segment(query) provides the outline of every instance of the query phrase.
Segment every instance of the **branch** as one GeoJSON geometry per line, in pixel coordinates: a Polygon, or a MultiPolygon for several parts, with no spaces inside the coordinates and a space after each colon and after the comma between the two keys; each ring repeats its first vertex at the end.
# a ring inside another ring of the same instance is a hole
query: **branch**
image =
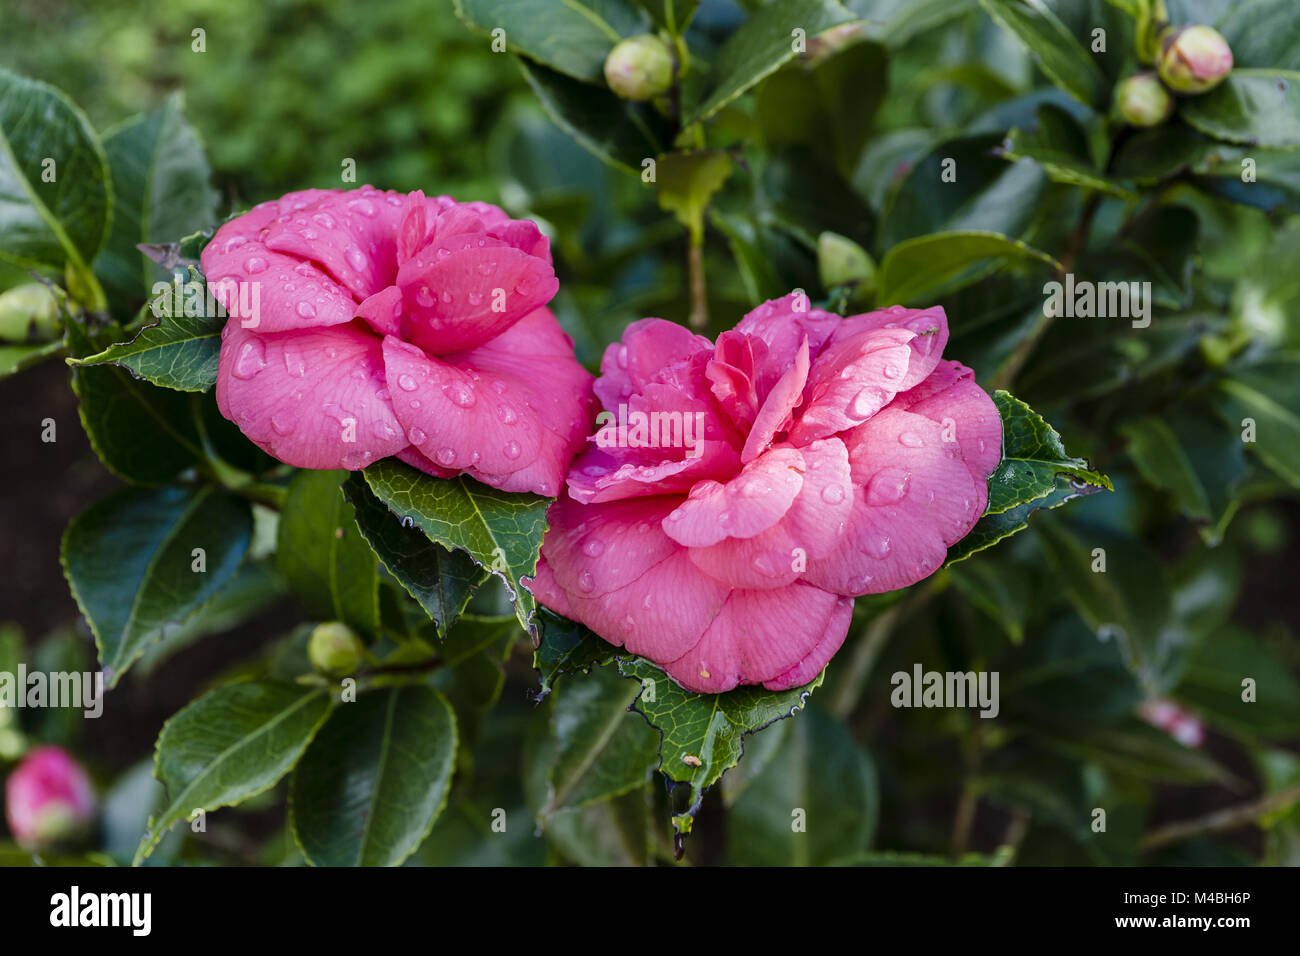
{"type": "Polygon", "coordinates": [[[1146,851],[1194,837],[1230,831],[1255,822],[1261,817],[1300,801],[1300,784],[1246,803],[1216,811],[1192,820],[1170,824],[1157,829],[1142,839],[1140,846],[1142,850],[1146,851]]]}

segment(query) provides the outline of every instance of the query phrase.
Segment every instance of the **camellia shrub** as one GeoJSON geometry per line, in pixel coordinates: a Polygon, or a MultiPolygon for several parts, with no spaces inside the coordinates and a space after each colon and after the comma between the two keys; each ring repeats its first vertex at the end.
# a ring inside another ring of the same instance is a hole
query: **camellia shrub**
{"type": "MultiPolygon", "coordinates": [[[[240,861],[333,865],[731,862],[755,864],[1287,862],[1300,847],[1300,699],[1294,639],[1276,610],[1289,596],[1300,473],[1300,231],[1300,50],[1285,1],[1068,0],[503,3],[455,0],[465,59],[520,73],[535,107],[503,119],[499,196],[447,195],[435,176],[407,190],[340,155],[337,181],[295,182],[251,205],[218,198],[202,140],[243,142],[239,114],[188,118],[180,96],[101,132],[53,85],[1,70],[0,374],[64,361],[93,453],[125,486],[81,509],[62,537],[62,572],[92,637],[107,708],[176,652],[252,625],[290,600],[298,623],[254,651],[232,652],[158,732],[151,776],[131,770],[101,793],[50,733],[0,697],[0,758],[20,760],[6,787],[15,858],[90,849],[122,862],[232,861],[204,837],[213,820],[260,814],[240,861]],[[93,823],[98,806],[137,811],[128,846],[93,823]]],[[[19,673],[23,642],[3,634],[0,673],[19,673]]],[[[48,443],[64,422],[38,423],[48,443]]]]}

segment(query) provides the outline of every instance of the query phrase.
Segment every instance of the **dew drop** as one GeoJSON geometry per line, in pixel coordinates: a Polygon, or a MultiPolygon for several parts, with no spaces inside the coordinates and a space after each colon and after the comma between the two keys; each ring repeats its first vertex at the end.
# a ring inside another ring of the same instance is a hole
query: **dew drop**
{"type": "Polygon", "coordinates": [[[595,588],[594,578],[590,570],[584,570],[579,574],[578,581],[578,588],[585,593],[591,593],[595,588]]]}
{"type": "Polygon", "coordinates": [[[298,416],[293,410],[286,408],[276,411],[271,418],[271,425],[275,432],[282,436],[287,436],[294,430],[298,423],[298,416]]]}
{"type": "Polygon", "coordinates": [[[306,301],[302,301],[297,304],[295,311],[301,318],[310,320],[316,316],[316,309],[312,304],[306,301]]]}
{"type": "Polygon", "coordinates": [[[244,270],[249,274],[257,274],[265,271],[269,268],[269,264],[266,259],[259,256],[253,256],[244,262],[244,270]]]}
{"type": "Polygon", "coordinates": [[[872,479],[868,488],[867,498],[868,504],[875,506],[888,505],[893,504],[901,500],[907,492],[910,476],[900,469],[892,468],[886,468],[881,471],[872,479]]]}
{"type": "Polygon", "coordinates": [[[250,379],[263,369],[267,363],[265,357],[265,348],[260,338],[249,338],[241,347],[238,353],[232,374],[241,379],[250,379]]]}
{"type": "Polygon", "coordinates": [[[449,447],[443,447],[436,452],[436,459],[440,465],[449,466],[454,464],[456,457],[455,451],[449,447]]]}
{"type": "Polygon", "coordinates": [[[620,344],[616,352],[616,362],[619,368],[625,370],[628,368],[628,350],[626,345],[620,344]]]}
{"type": "Polygon", "coordinates": [[[407,432],[407,436],[411,443],[417,445],[423,444],[427,439],[427,434],[417,427],[413,427],[407,432]]]}
{"type": "Polygon", "coordinates": [[[448,383],[443,386],[443,391],[453,403],[460,407],[465,408],[471,407],[477,402],[473,390],[467,385],[462,382],[457,381],[448,383]]]}
{"type": "Polygon", "coordinates": [[[398,376],[398,385],[401,390],[409,392],[413,391],[417,388],[417,384],[414,378],[408,374],[404,373],[398,376]]]}
{"type": "Polygon", "coordinates": [[[369,199],[361,198],[352,201],[348,203],[348,208],[353,210],[366,217],[374,217],[377,211],[373,203],[369,199]]]}
{"type": "Polygon", "coordinates": [[[843,501],[845,496],[844,488],[837,484],[826,485],[822,490],[821,495],[823,500],[830,504],[837,504],[843,501]]]}
{"type": "Polygon", "coordinates": [[[498,416],[501,422],[508,425],[516,422],[518,417],[514,409],[506,405],[500,405],[497,409],[498,416]]]}
{"type": "Polygon", "coordinates": [[[236,235],[227,240],[224,245],[224,251],[228,253],[245,244],[249,240],[244,236],[236,235]]]}
{"type": "Polygon", "coordinates": [[[521,455],[521,447],[517,441],[511,440],[505,446],[503,450],[507,458],[516,459],[521,455]]]}
{"type": "Polygon", "coordinates": [[[879,534],[871,537],[866,543],[866,553],[870,556],[879,560],[884,558],[890,553],[891,547],[891,542],[889,537],[883,534],[879,534]]]}
{"type": "Polygon", "coordinates": [[[359,272],[364,271],[367,265],[367,260],[363,252],[358,247],[354,247],[347,250],[345,254],[345,258],[348,264],[355,270],[359,272]]]}
{"type": "Polygon", "coordinates": [[[417,303],[424,307],[432,307],[435,303],[435,299],[432,292],[428,286],[421,286],[417,289],[416,296],[417,303]]]}
{"type": "Polygon", "coordinates": [[[913,448],[918,448],[923,447],[924,441],[922,437],[914,432],[906,431],[900,434],[898,439],[899,443],[906,447],[913,448]]]}
{"type": "Polygon", "coordinates": [[[603,542],[595,538],[589,538],[583,545],[582,549],[584,554],[589,557],[594,558],[598,557],[605,551],[605,546],[603,542]]]}
{"type": "Polygon", "coordinates": [[[850,413],[854,418],[864,419],[868,418],[881,408],[884,403],[884,396],[880,389],[870,386],[859,391],[853,400],[850,409],[850,413]]]}

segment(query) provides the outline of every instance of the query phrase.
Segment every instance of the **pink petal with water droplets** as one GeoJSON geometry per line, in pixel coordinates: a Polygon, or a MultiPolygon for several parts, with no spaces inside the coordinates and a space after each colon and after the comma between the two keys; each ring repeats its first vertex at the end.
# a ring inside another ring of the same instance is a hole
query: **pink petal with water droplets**
{"type": "Polygon", "coordinates": [[[624,331],[620,342],[611,343],[606,349],[602,359],[600,376],[593,387],[604,408],[611,411],[653,382],[662,382],[671,369],[680,368],[684,371],[694,355],[703,352],[712,353],[713,345],[709,340],[693,333],[684,327],[662,319],[648,318],[632,322],[624,331]]]}
{"type": "Polygon", "coordinates": [[[402,450],[408,444],[387,395],[380,341],[358,324],[267,335],[248,332],[230,322],[224,333],[215,394],[222,414],[237,424],[246,436],[280,461],[302,468],[355,470],[402,450]]]}
{"type": "Polygon", "coordinates": [[[729,538],[707,547],[693,547],[689,553],[696,566],[718,580],[736,588],[767,589],[787,585],[800,577],[812,559],[823,557],[834,549],[847,527],[853,504],[853,490],[847,449],[837,437],[818,441],[800,450],[805,463],[801,488],[789,509],[774,525],[751,537],[743,539],[729,538]]]}
{"type": "Polygon", "coordinates": [[[804,580],[844,595],[878,593],[905,587],[933,573],[945,560],[947,547],[964,537],[982,514],[987,500],[987,483],[972,476],[955,442],[945,442],[941,425],[921,415],[889,407],[856,429],[841,436],[848,448],[855,493],[848,527],[835,550],[824,558],[810,561],[804,580]]]}
{"type": "Polygon", "coordinates": [[[894,390],[903,391],[912,388],[928,377],[938,364],[949,337],[949,330],[945,312],[940,305],[922,309],[911,309],[900,306],[891,307],[845,318],[825,346],[828,350],[838,343],[867,331],[878,329],[898,329],[912,332],[916,336],[908,342],[912,352],[905,372],[894,390]]]}
{"type": "Polygon", "coordinates": [[[733,590],[698,642],[681,656],[661,665],[672,678],[688,690],[700,693],[721,693],[744,683],[752,684],[787,679],[823,642],[828,629],[847,628],[841,597],[800,582],[772,590],[733,590]]]}
{"type": "Polygon", "coordinates": [[[395,286],[388,286],[361,302],[356,309],[357,315],[366,321],[369,326],[380,336],[393,335],[400,335],[403,306],[403,297],[400,289],[395,286]]]}
{"type": "Polygon", "coordinates": [[[801,452],[791,447],[773,448],[743,467],[739,474],[726,483],[703,481],[696,484],[689,497],[664,520],[664,528],[668,535],[680,544],[693,548],[713,545],[727,538],[749,538],[771,527],[786,514],[802,487],[805,462],[801,452]]]}
{"type": "Polygon", "coordinates": [[[955,361],[942,361],[922,383],[897,396],[891,406],[922,415],[941,424],[951,422],[954,435],[973,477],[985,479],[997,469],[1002,457],[1002,425],[1001,418],[990,396],[976,383],[973,371],[955,361]]]}
{"type": "Polygon", "coordinates": [[[746,315],[736,326],[736,331],[762,341],[768,347],[756,364],[755,379],[761,398],[786,371],[794,360],[804,338],[808,340],[811,354],[816,355],[841,321],[838,315],[824,310],[812,308],[806,295],[795,293],[782,298],[765,302],[746,315]]]}
{"type": "Polygon", "coordinates": [[[787,369],[766,394],[750,432],[745,441],[741,456],[742,461],[749,462],[765,451],[771,444],[778,433],[786,430],[791,423],[794,410],[802,401],[810,368],[809,342],[805,339],[794,354],[791,367],[787,369]]]}
{"type": "Polygon", "coordinates": [[[813,365],[803,395],[804,401],[788,439],[794,444],[801,445],[853,427],[868,419],[890,402],[905,379],[912,354],[910,344],[916,334],[908,330],[880,328],[864,330],[841,339],[828,341],[813,365]]]}

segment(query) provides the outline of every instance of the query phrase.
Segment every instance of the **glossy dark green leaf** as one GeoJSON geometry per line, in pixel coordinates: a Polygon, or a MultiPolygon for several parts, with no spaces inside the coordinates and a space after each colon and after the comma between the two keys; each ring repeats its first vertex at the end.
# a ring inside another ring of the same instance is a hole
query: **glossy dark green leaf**
{"type": "Polygon", "coordinates": [[[657,199],[661,208],[672,213],[689,230],[694,242],[699,243],[703,234],[704,214],[712,197],[725,183],[731,172],[733,164],[731,156],[726,152],[714,150],[669,153],[658,160],[656,178],[657,199]]]}
{"type": "Polygon", "coordinates": [[[1210,93],[1188,99],[1181,107],[1180,115],[1190,124],[1208,135],[1231,142],[1286,149],[1300,149],[1300,72],[1277,70],[1232,70],[1234,71],[1210,93]]]}
{"type": "Polygon", "coordinates": [[[871,844],[879,809],[879,793],[874,765],[843,724],[814,705],[788,726],[782,745],[729,808],[728,835],[731,861],[740,865],[771,866],[824,866],[866,852],[871,844]]]}
{"type": "Polygon", "coordinates": [[[279,569],[311,618],[320,621],[340,620],[368,635],[379,630],[379,574],[376,556],[358,528],[353,512],[340,490],[347,472],[303,470],[297,474],[290,485],[278,525],[277,556],[279,569]]]}
{"type": "Polygon", "coordinates": [[[1066,5],[1060,2],[1031,2],[1027,0],[980,0],[981,5],[997,23],[1017,38],[1052,82],[1085,104],[1098,109],[1105,107],[1106,78],[1086,48],[1063,21],[1054,7],[1066,5]]]}
{"type": "Polygon", "coordinates": [[[658,768],[670,781],[683,785],[685,800],[676,806],[673,821],[679,833],[689,833],[705,789],[717,782],[725,772],[741,761],[745,736],[757,732],[777,720],[801,711],[811,693],[822,683],[824,672],[802,687],[784,691],[771,691],[758,687],[740,687],[723,694],[699,694],[684,690],[655,665],[641,658],[619,659],[617,665],[622,676],[640,681],[642,690],[633,705],[661,735],[658,768]]]}
{"type": "Polygon", "coordinates": [[[125,489],[99,502],[71,522],[63,538],[62,561],[71,590],[94,633],[101,663],[112,687],[149,645],[162,639],[170,628],[180,628],[232,578],[247,549],[253,528],[248,504],[210,486],[197,489],[166,487],[157,489],[125,489]]]}
{"type": "Polygon", "coordinates": [[[113,198],[105,152],[84,114],[57,89],[0,69],[0,211],[0,258],[25,267],[69,265],[84,273],[107,237],[112,215],[113,198]]]}
{"type": "Polygon", "coordinates": [[[1160,417],[1150,416],[1128,424],[1122,431],[1128,441],[1128,453],[1144,477],[1153,484],[1171,493],[1183,511],[1191,517],[1208,521],[1210,517],[1208,496],[1188,457],[1169,425],[1160,417]]]}
{"type": "Polygon", "coordinates": [[[508,589],[521,625],[531,630],[535,601],[520,580],[535,573],[550,500],[531,494],[501,492],[464,476],[440,480],[389,458],[364,469],[363,475],[373,494],[396,514],[412,520],[430,539],[444,547],[468,553],[476,562],[499,576],[508,589]]]}
{"type": "Polygon", "coordinates": [[[584,625],[558,615],[544,607],[538,609],[535,620],[538,628],[538,641],[534,651],[534,667],[538,670],[541,687],[538,697],[544,697],[550,693],[554,680],[562,674],[587,673],[594,665],[606,663],[615,656],[618,649],[602,639],[584,625]]]}
{"type": "Polygon", "coordinates": [[[1300,725],[1300,685],[1291,672],[1280,647],[1263,636],[1252,634],[1235,627],[1225,627],[1208,634],[1189,652],[1187,664],[1174,693],[1175,698],[1189,705],[1214,727],[1249,741],[1286,739],[1294,736],[1295,728],[1300,725]],[[1254,682],[1253,700],[1248,698],[1244,684],[1248,680],[1254,682]]]}
{"type": "Polygon", "coordinates": [[[1245,447],[1294,487],[1300,488],[1300,356],[1282,353],[1255,364],[1236,369],[1218,385],[1222,395],[1219,405],[1221,413],[1230,426],[1241,428],[1244,440],[1247,418],[1254,421],[1254,441],[1246,442],[1245,447]]]}
{"type": "MultiPolygon", "coordinates": [[[[469,26],[479,33],[491,36],[495,30],[504,31],[502,38],[511,53],[520,53],[553,70],[590,83],[603,83],[603,62],[613,46],[622,38],[646,32],[651,20],[634,0],[571,0],[558,4],[545,0],[455,0],[456,14],[469,26]]],[[[490,40],[483,39],[485,51],[490,40]]]]}
{"type": "Polygon", "coordinates": [[[1294,4],[1287,0],[1249,0],[1227,4],[1223,17],[1213,24],[1227,42],[1232,51],[1234,68],[1262,68],[1300,70],[1300,24],[1297,20],[1294,4]]]}
{"type": "Polygon", "coordinates": [[[905,241],[893,247],[882,260],[878,276],[877,302],[888,305],[931,300],[942,290],[950,290],[979,277],[978,268],[989,263],[1035,261],[1056,265],[1052,257],[1020,241],[998,233],[977,231],[939,233],[905,241]]]}
{"type": "Polygon", "coordinates": [[[888,55],[882,45],[859,41],[809,64],[798,60],[772,75],[758,88],[757,115],[764,141],[771,150],[778,151],[796,146],[812,147],[823,153],[830,148],[837,170],[846,178],[851,176],[870,132],[876,110],[886,95],[888,55]]]}
{"type": "Polygon", "coordinates": [[[544,818],[612,798],[645,785],[656,764],[659,751],[658,734],[630,708],[642,690],[636,683],[622,678],[615,665],[595,666],[585,675],[570,675],[558,684],[550,707],[552,732],[555,740],[554,757],[547,774],[548,797],[539,814],[544,818]]]}
{"type": "Polygon", "coordinates": [[[641,174],[643,162],[658,155],[670,144],[670,135],[661,117],[646,105],[621,100],[606,88],[583,83],[541,65],[520,58],[519,64],[527,81],[549,117],[578,143],[604,161],[622,169],[641,174]]]}
{"type": "Polygon", "coordinates": [[[699,122],[708,118],[796,56],[796,31],[801,31],[806,41],[837,25],[854,19],[853,14],[834,0],[787,0],[760,7],[731,35],[715,57],[709,76],[708,91],[688,114],[687,124],[699,122]]]}
{"type": "Polygon", "coordinates": [[[1114,490],[1107,477],[1091,469],[1086,461],[1068,454],[1059,435],[1047,422],[1024,403],[1004,391],[998,391],[992,396],[1003,423],[1003,460],[989,481],[989,501],[985,514],[998,514],[1022,504],[1048,495],[1055,489],[1057,475],[1066,475],[1080,482],[1114,490]]]}
{"type": "Polygon", "coordinates": [[[79,366],[116,365],[129,370],[134,376],[169,389],[194,392],[205,391],[215,385],[221,344],[221,331],[227,319],[223,316],[177,316],[163,315],[137,333],[131,341],[115,343],[104,350],[71,363],[79,366]]]}
{"type": "Polygon", "coordinates": [[[131,119],[113,128],[103,139],[110,170],[115,198],[112,228],[106,245],[95,262],[95,270],[107,292],[119,300],[139,302],[158,281],[170,281],[171,275],[139,251],[137,244],[172,242],[217,222],[216,192],[210,185],[211,172],[200,140],[183,115],[181,95],[173,94],[152,112],[131,119]]]}
{"type": "Polygon", "coordinates": [[[1024,503],[995,514],[985,514],[965,537],[948,549],[947,565],[959,562],[973,554],[988,548],[1028,527],[1030,518],[1036,511],[1053,509],[1084,495],[1094,493],[1100,489],[1094,486],[1078,484],[1071,478],[1059,476],[1055,479],[1054,488],[1044,496],[1024,503]]]}
{"type": "Polygon", "coordinates": [[[164,810],[150,820],[149,828],[136,852],[137,865],[149,855],[169,828],[200,810],[208,812],[240,803],[274,786],[297,762],[330,712],[329,696],[323,688],[276,681],[249,681],[222,686],[188,705],[164,724],[156,748],[155,776],[167,787],[168,801],[164,810]]]}
{"type": "Polygon", "coordinates": [[[438,691],[423,685],[386,687],[364,693],[353,703],[340,705],[314,738],[295,770],[290,789],[290,819],[295,839],[309,862],[320,866],[397,866],[413,853],[428,834],[446,801],[455,764],[458,725],[451,707],[438,691]]]}
{"type": "Polygon", "coordinates": [[[486,579],[488,573],[465,552],[450,550],[432,541],[414,523],[406,524],[376,497],[360,474],[353,473],[343,483],[344,494],[353,507],[358,528],[381,562],[435,622],[439,636],[444,637],[465,607],[474,589],[486,579]]]}

